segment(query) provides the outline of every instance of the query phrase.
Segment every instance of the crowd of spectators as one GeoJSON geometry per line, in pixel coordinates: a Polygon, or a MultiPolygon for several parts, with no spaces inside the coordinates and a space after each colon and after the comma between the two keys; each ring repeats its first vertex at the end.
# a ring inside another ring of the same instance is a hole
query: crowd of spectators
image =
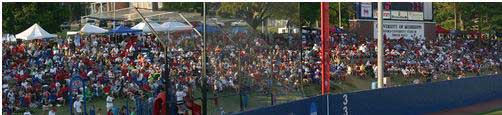
{"type": "MultiPolygon", "coordinates": [[[[240,34],[230,37],[223,34],[213,34],[209,35],[206,49],[207,53],[207,81],[202,81],[202,46],[200,38],[191,34],[171,37],[166,52],[153,35],[137,35],[131,34],[124,36],[102,35],[87,35],[63,38],[3,43],[3,67],[4,110],[12,112],[27,108],[40,107],[48,111],[54,111],[51,107],[60,106],[72,102],[81,103],[85,94],[88,100],[106,97],[106,112],[118,113],[117,107],[113,103],[114,98],[125,98],[130,99],[134,102],[152,102],[156,95],[165,89],[162,74],[168,60],[170,83],[174,85],[171,90],[176,91],[176,100],[182,106],[187,99],[193,98],[193,91],[201,87],[201,83],[205,82],[216,96],[220,92],[262,91],[270,93],[270,87],[274,85],[280,87],[281,91],[273,91],[286,94],[304,84],[319,84],[321,79],[319,33],[306,33],[301,35],[290,35],[269,37],[258,35],[250,35],[240,34]],[[69,87],[83,85],[73,81],[75,78],[84,80],[87,87],[69,87]]],[[[404,77],[414,78],[422,76],[428,79],[437,79],[443,75],[449,78],[458,77],[464,77],[467,72],[480,74],[483,70],[497,72],[501,70],[502,57],[500,48],[502,44],[499,40],[477,39],[461,39],[437,40],[414,38],[402,38],[400,39],[385,39],[385,66],[386,76],[394,73],[404,77]]],[[[330,70],[334,80],[343,80],[349,77],[357,76],[367,79],[373,79],[376,74],[376,40],[345,35],[331,35],[331,65],[330,70]]],[[[150,114],[142,111],[145,107],[137,105],[135,110],[128,109],[123,111],[138,111],[136,114],[150,114]]],[[[78,111],[82,105],[73,104],[78,111]]]]}

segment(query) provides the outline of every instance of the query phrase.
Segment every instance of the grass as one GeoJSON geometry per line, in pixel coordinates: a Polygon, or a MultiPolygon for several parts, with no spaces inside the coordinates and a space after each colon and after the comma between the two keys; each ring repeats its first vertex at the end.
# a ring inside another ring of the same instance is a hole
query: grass
{"type": "Polygon", "coordinates": [[[487,112],[481,113],[479,114],[482,115],[502,115],[502,108],[498,108],[500,109],[495,109],[487,112]]]}
{"type": "MultiPolygon", "coordinates": [[[[103,110],[99,113],[102,113],[102,115],[106,115],[106,106],[105,97],[99,97],[101,98],[97,98],[90,101],[86,104],[87,106],[87,110],[89,111],[93,105],[96,107],[96,112],[98,111],[97,109],[100,108],[103,110]]],[[[56,114],[58,115],[62,115],[70,113],[70,110],[67,102],[64,106],[63,104],[62,106],[57,108],[57,110],[56,114]]],[[[116,98],[114,101],[114,105],[118,106],[116,107],[121,107],[127,104],[126,99],[124,98],[116,98]]],[[[44,115],[49,113],[46,111],[44,111],[40,108],[36,109],[33,109],[32,112],[33,115],[44,115]]],[[[129,101],[129,107],[135,107],[135,103],[130,100],[129,101]]],[[[24,111],[18,113],[14,113],[14,115],[18,115],[17,114],[21,115],[24,111]]],[[[75,111],[74,109],[73,111],[75,111]]]]}
{"type": "Polygon", "coordinates": [[[502,115],[502,110],[498,110],[500,111],[496,111],[484,114],[485,115],[502,115]]]}

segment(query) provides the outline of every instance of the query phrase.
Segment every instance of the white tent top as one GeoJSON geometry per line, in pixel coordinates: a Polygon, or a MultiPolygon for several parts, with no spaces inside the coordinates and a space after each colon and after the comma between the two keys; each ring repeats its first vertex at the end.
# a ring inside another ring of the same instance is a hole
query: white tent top
{"type": "Polygon", "coordinates": [[[235,21],[237,22],[233,22],[232,21],[231,26],[247,26],[248,24],[246,22],[242,21],[235,21]]]}
{"type": "Polygon", "coordinates": [[[69,31],[68,30],[67,35],[75,35],[79,33],[80,32],[74,31],[69,31]]]}
{"type": "Polygon", "coordinates": [[[179,22],[166,22],[162,24],[161,27],[162,27],[168,31],[177,31],[188,30],[192,29],[192,27],[186,24],[179,22]]]}
{"type": "Polygon", "coordinates": [[[8,34],[3,34],[2,37],[2,41],[7,41],[11,42],[12,41],[16,41],[16,39],[14,35],[8,34]]]}
{"type": "Polygon", "coordinates": [[[104,33],[108,32],[108,30],[101,28],[91,24],[88,23],[84,25],[80,31],[80,32],[92,34],[99,33],[104,33]]]}
{"type": "Polygon", "coordinates": [[[25,40],[41,39],[44,38],[52,38],[57,36],[49,33],[42,28],[37,24],[34,24],[29,28],[22,32],[18,34],[16,34],[16,38],[19,38],[25,40]]]}
{"type": "MultiPolygon", "coordinates": [[[[141,30],[145,33],[153,32],[149,29],[149,28],[147,24],[144,22],[142,22],[132,27],[131,29],[137,30],[141,30]]],[[[159,24],[155,22],[149,22],[152,27],[155,31],[159,32],[168,31],[164,28],[159,24]]]]}

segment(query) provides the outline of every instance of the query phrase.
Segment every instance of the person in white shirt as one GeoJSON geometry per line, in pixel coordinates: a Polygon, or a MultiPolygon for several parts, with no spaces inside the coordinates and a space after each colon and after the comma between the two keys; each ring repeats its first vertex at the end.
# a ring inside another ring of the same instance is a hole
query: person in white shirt
{"type": "Polygon", "coordinates": [[[74,102],[73,106],[77,115],[78,115],[82,114],[81,103],[80,99],[78,99],[78,100],[74,102]]]}
{"type": "Polygon", "coordinates": [[[108,95],[106,99],[106,103],[107,111],[110,111],[111,110],[113,106],[113,102],[114,98],[112,96],[108,95]]]}
{"type": "Polygon", "coordinates": [[[184,89],[180,87],[176,93],[177,101],[178,112],[179,114],[183,114],[186,109],[186,106],[184,104],[184,99],[183,99],[186,95],[186,93],[182,90],[184,89]]]}
{"type": "Polygon", "coordinates": [[[56,108],[55,107],[51,107],[53,108],[49,111],[48,115],[56,115],[56,108]]]}

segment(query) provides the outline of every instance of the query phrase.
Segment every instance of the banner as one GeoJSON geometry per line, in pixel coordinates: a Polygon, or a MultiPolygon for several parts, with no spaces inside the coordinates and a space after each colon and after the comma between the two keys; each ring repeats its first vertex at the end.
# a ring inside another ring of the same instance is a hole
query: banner
{"type": "Polygon", "coordinates": [[[422,12],[408,12],[408,20],[423,20],[424,19],[423,14],[422,12]]]}
{"type": "Polygon", "coordinates": [[[408,15],[407,11],[391,11],[391,19],[402,20],[407,20],[408,19],[408,15]]]}
{"type": "MultiPolygon", "coordinates": [[[[391,19],[391,11],[388,11],[384,10],[383,13],[383,17],[382,15],[383,19],[391,19]]],[[[373,18],[377,19],[378,17],[377,12],[379,11],[375,10],[373,12],[373,18]]]]}
{"type": "Polygon", "coordinates": [[[372,7],[371,3],[367,2],[363,2],[362,4],[361,2],[361,11],[360,11],[362,19],[363,18],[370,18],[372,17],[371,13],[374,11],[372,11],[372,7]]]}
{"type": "MultiPolygon", "coordinates": [[[[403,37],[406,39],[414,39],[415,37],[419,39],[424,39],[424,24],[419,22],[403,21],[384,21],[383,28],[383,34],[385,35],[390,39],[398,39],[402,37],[403,37]]],[[[373,22],[374,28],[374,38],[377,38],[377,32],[378,30],[377,25],[378,25],[376,21],[373,22]]]]}

